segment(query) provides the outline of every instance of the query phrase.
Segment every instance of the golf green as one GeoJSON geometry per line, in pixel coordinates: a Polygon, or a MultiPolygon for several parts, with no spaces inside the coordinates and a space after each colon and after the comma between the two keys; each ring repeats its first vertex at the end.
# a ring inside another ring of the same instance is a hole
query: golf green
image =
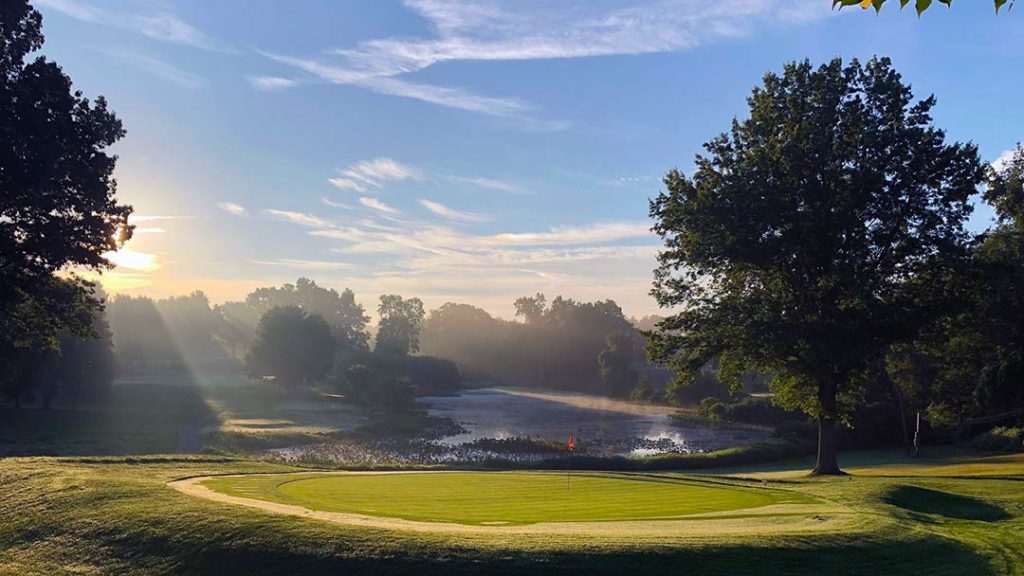
{"type": "Polygon", "coordinates": [[[526,524],[540,522],[607,521],[665,519],[697,514],[746,509],[784,502],[793,502],[796,494],[653,475],[600,473],[576,473],[570,478],[564,473],[508,472],[432,472],[416,473],[262,475],[213,478],[202,482],[206,487],[230,495],[300,506],[313,510],[346,513],[421,521],[484,525],[526,524]]]}

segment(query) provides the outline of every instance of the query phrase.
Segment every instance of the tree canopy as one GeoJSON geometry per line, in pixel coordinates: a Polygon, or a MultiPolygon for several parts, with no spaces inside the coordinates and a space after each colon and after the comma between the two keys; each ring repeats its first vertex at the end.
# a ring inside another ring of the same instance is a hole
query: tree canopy
{"type": "Polygon", "coordinates": [[[781,75],[768,74],[748,99],[750,118],[734,121],[731,131],[708,142],[691,178],[674,169],[665,177],[666,190],[650,203],[656,231],[663,239],[653,293],[662,307],[682,309],[661,322],[650,343],[650,354],[694,376],[712,358],[721,360],[720,376],[736,385],[747,371],[770,374],[777,401],[787,408],[800,408],[819,419],[818,474],[837,473],[835,425],[844,416],[843,403],[892,344],[911,337],[945,305],[936,287],[961,264],[969,238],[963,225],[971,210],[970,199],[987,174],[973,144],[946,144],[944,133],[932,124],[933,96],[917,101],[887,59],[875,59],[865,64],[835,60],[816,69],[807,61],[787,65],[781,75]]]}
{"type": "Polygon", "coordinates": [[[355,349],[367,349],[367,339],[366,326],[369,320],[362,305],[356,303],[353,291],[347,288],[340,293],[335,290],[321,287],[308,278],[300,278],[293,284],[286,284],[279,288],[275,287],[259,288],[247,296],[245,303],[257,312],[257,317],[274,307],[285,306],[299,306],[308,312],[320,314],[329,324],[338,343],[342,348],[355,349]]]}
{"type": "Polygon", "coordinates": [[[378,310],[380,318],[376,340],[375,350],[379,352],[403,355],[419,352],[419,338],[421,325],[425,316],[425,312],[422,301],[418,298],[403,299],[400,295],[381,295],[378,310]]]}
{"type": "Polygon", "coordinates": [[[320,314],[307,312],[296,306],[275,307],[263,315],[258,324],[255,338],[246,357],[246,363],[250,376],[258,378],[272,375],[288,392],[295,392],[299,387],[322,379],[328,374],[334,359],[335,343],[329,326],[320,314]]]}
{"type": "Polygon", "coordinates": [[[110,266],[104,254],[119,247],[132,233],[127,220],[132,207],[116,203],[116,184],[112,176],[116,159],[105,151],[126,133],[102,96],[92,101],[73,89],[71,80],[58,65],[41,56],[29,57],[43,46],[42,17],[26,0],[11,0],[0,7],[0,320],[0,380],[9,392],[22,385],[33,359],[57,348],[60,333],[94,336],[92,319],[99,304],[88,283],[72,275],[56,276],[72,269],[102,270],[110,266]]]}

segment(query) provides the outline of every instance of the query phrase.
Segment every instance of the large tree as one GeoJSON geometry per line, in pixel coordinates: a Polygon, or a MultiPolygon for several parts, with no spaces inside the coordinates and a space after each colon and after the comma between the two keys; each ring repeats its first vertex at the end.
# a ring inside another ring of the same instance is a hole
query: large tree
{"type": "Polygon", "coordinates": [[[246,359],[249,375],[255,378],[272,377],[291,394],[301,386],[324,379],[333,364],[335,343],[328,324],[321,315],[315,313],[309,314],[297,306],[274,307],[262,316],[257,327],[255,339],[250,347],[246,359]]]}
{"type": "Polygon", "coordinates": [[[88,284],[75,277],[57,278],[56,273],[70,269],[102,270],[110,266],[103,254],[115,249],[132,234],[127,219],[132,207],[116,203],[113,175],[116,158],[105,151],[126,133],[101,96],[92,102],[74,88],[59,66],[42,56],[28,58],[43,46],[40,14],[25,0],[7,0],[0,7],[0,319],[0,365],[0,377],[9,381],[19,369],[18,360],[37,356],[28,350],[55,349],[59,332],[91,333],[89,319],[97,303],[88,284]]]}
{"type": "Polygon", "coordinates": [[[378,310],[380,318],[376,340],[375,350],[379,352],[404,355],[419,352],[419,338],[421,325],[425,316],[425,312],[422,301],[418,298],[403,299],[400,295],[381,295],[378,310]]]}
{"type": "Polygon", "coordinates": [[[0,11],[0,196],[0,273],[8,289],[71,266],[102,269],[109,265],[103,254],[114,249],[131,234],[127,219],[132,207],[116,204],[116,184],[112,177],[117,157],[106,154],[106,149],[125,135],[121,123],[108,108],[103,96],[92,102],[73,89],[71,81],[56,64],[40,56],[26,63],[26,56],[42,47],[41,16],[24,0],[10,0],[0,11]]]}
{"type": "Polygon", "coordinates": [[[328,322],[339,345],[342,349],[359,350],[368,350],[366,326],[369,320],[362,305],[356,302],[354,292],[347,288],[340,293],[333,289],[328,289],[317,285],[314,281],[307,278],[299,278],[295,284],[286,284],[281,287],[259,288],[248,295],[245,302],[261,315],[275,306],[298,306],[311,313],[318,313],[328,322]]]}
{"type": "Polygon", "coordinates": [[[664,178],[667,190],[650,203],[655,230],[664,240],[653,293],[662,306],[677,310],[661,323],[649,343],[652,358],[670,362],[692,376],[712,358],[721,361],[721,377],[735,384],[749,371],[771,374],[776,400],[785,407],[803,409],[819,420],[818,474],[840,474],[836,453],[836,426],[853,391],[892,344],[909,338],[944,305],[935,287],[959,262],[969,238],[962,225],[972,210],[969,200],[987,173],[973,144],[949,144],[931,120],[934,97],[917,101],[886,58],[846,64],[837,59],[816,69],[808,62],[788,64],[781,75],[769,73],[748,99],[750,118],[734,121],[731,131],[708,142],[691,178],[674,169],[664,178]]]}

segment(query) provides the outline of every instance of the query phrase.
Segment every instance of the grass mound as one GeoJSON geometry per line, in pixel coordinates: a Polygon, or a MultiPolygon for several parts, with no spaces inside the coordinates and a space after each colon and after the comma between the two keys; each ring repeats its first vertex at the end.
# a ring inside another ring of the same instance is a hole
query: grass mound
{"type": "Polygon", "coordinates": [[[979,499],[947,492],[914,486],[899,486],[891,489],[883,496],[882,500],[889,504],[914,512],[926,514],[939,515],[948,518],[967,520],[977,520],[989,522],[1004,520],[1011,517],[1003,508],[979,499]]]}

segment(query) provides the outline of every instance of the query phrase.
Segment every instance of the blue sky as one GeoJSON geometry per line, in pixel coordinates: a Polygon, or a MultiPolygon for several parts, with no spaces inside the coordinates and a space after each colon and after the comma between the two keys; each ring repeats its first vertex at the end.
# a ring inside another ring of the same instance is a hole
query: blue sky
{"type": "MultiPolygon", "coordinates": [[[[370,309],[381,292],[420,296],[430,308],[449,301],[473,303],[508,318],[515,297],[540,291],[582,299],[614,298],[631,316],[653,313],[657,307],[648,295],[657,241],[648,230],[647,199],[659,193],[661,175],[674,166],[689,172],[698,147],[745,113],[745,98],[763,74],[791,60],[889,56],[920,97],[937,94],[936,122],[954,139],[975,141],[987,160],[995,160],[1024,136],[1021,63],[1024,52],[1024,15],[1015,10],[995,16],[989,0],[957,1],[951,11],[938,5],[920,18],[893,5],[880,15],[853,9],[833,12],[829,0],[637,0],[633,1],[431,0],[215,0],[34,0],[44,17],[45,54],[60,63],[86,96],[105,95],[124,122],[129,135],[117,145],[119,196],[136,207],[138,233],[117,258],[121,265],[103,280],[110,290],[159,296],[203,289],[216,301],[242,298],[252,288],[308,276],[331,288],[351,287],[370,309]]],[[[981,206],[971,224],[984,229],[991,214],[981,206]]]]}

